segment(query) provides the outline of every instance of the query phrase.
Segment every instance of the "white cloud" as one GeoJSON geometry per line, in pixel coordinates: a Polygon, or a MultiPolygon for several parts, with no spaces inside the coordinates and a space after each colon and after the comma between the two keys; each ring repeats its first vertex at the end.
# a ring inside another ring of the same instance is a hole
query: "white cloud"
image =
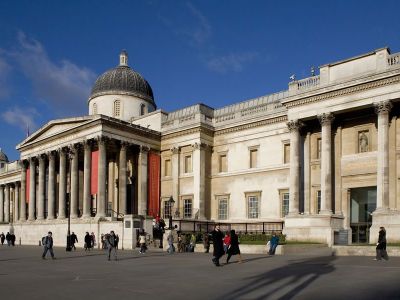
{"type": "Polygon", "coordinates": [[[249,53],[233,54],[223,56],[210,58],[207,62],[207,67],[211,70],[223,74],[229,72],[241,72],[245,67],[245,65],[250,63],[256,59],[258,55],[256,52],[247,52],[249,53]]]}
{"type": "Polygon", "coordinates": [[[68,115],[85,114],[87,109],[86,101],[90,93],[90,89],[94,83],[96,77],[95,73],[87,68],[78,66],[67,60],[62,60],[59,62],[54,62],[49,58],[45,49],[39,41],[27,38],[25,34],[21,32],[18,35],[18,42],[19,46],[17,50],[13,50],[10,54],[15,60],[23,74],[31,81],[36,96],[48,104],[56,113],[60,113],[64,116],[68,115]]]}
{"type": "Polygon", "coordinates": [[[0,57],[0,99],[5,98],[10,95],[10,90],[7,82],[7,78],[9,73],[11,69],[10,65],[8,64],[4,58],[0,57]]]}
{"type": "Polygon", "coordinates": [[[22,109],[18,107],[14,107],[2,113],[2,118],[6,123],[19,127],[23,132],[27,132],[28,127],[30,132],[32,132],[37,128],[36,124],[34,120],[35,117],[39,116],[39,115],[38,111],[34,108],[26,108],[22,109]]]}
{"type": "Polygon", "coordinates": [[[210,37],[212,32],[212,28],[207,18],[202,14],[200,10],[195,7],[192,3],[188,2],[187,5],[188,8],[191,13],[197,21],[197,26],[190,31],[187,31],[187,35],[188,33],[194,41],[198,44],[202,44],[210,37]]]}

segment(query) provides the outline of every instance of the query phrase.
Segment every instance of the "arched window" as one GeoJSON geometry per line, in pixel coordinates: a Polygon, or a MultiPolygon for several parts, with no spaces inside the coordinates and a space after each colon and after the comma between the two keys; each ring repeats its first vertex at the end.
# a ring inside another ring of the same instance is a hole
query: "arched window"
{"type": "Polygon", "coordinates": [[[120,100],[115,100],[114,103],[114,117],[120,117],[121,115],[121,104],[120,100]]]}
{"type": "Polygon", "coordinates": [[[140,106],[140,115],[144,115],[146,112],[146,108],[145,104],[142,103],[140,106]]]}
{"type": "Polygon", "coordinates": [[[92,114],[95,114],[93,115],[97,114],[97,105],[95,102],[93,105],[93,109],[92,114]]]}

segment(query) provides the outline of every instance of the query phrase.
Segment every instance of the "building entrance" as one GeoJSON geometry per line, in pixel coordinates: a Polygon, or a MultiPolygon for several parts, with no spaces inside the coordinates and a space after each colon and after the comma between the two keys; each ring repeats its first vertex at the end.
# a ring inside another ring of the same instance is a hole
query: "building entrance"
{"type": "Polygon", "coordinates": [[[364,187],[362,188],[357,188],[351,189],[350,194],[350,224],[352,231],[352,243],[359,244],[365,243],[369,243],[369,233],[372,222],[372,213],[376,208],[376,198],[377,196],[376,187],[364,187]]]}

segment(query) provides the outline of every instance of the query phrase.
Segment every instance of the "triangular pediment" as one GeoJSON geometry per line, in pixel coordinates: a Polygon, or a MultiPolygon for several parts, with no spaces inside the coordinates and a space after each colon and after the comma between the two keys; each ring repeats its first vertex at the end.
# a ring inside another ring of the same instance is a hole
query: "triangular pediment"
{"type": "Polygon", "coordinates": [[[16,147],[19,148],[27,144],[29,144],[46,139],[47,138],[54,137],[58,135],[62,135],[64,133],[81,126],[89,122],[91,122],[96,118],[93,116],[84,116],[86,117],[73,118],[52,120],[45,125],[29,136],[16,147]]]}

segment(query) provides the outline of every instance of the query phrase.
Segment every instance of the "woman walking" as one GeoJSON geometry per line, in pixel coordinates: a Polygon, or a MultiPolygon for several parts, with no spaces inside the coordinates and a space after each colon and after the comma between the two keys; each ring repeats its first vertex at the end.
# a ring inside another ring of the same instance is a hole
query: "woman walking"
{"type": "Polygon", "coordinates": [[[386,232],[384,227],[380,227],[379,235],[376,250],[376,258],[373,260],[381,260],[382,258],[386,260],[390,259],[389,258],[387,254],[386,247],[386,232]]]}
{"type": "Polygon", "coordinates": [[[231,256],[235,255],[239,255],[239,263],[242,263],[241,253],[240,253],[238,236],[236,235],[235,230],[231,230],[230,235],[230,245],[227,251],[228,256],[226,262],[226,264],[228,264],[231,257],[231,256]]]}
{"type": "Polygon", "coordinates": [[[217,267],[220,266],[219,261],[219,260],[224,254],[223,243],[223,239],[224,235],[223,234],[220,230],[220,226],[218,225],[216,225],[214,230],[211,232],[213,243],[213,257],[212,261],[217,267]]]}

